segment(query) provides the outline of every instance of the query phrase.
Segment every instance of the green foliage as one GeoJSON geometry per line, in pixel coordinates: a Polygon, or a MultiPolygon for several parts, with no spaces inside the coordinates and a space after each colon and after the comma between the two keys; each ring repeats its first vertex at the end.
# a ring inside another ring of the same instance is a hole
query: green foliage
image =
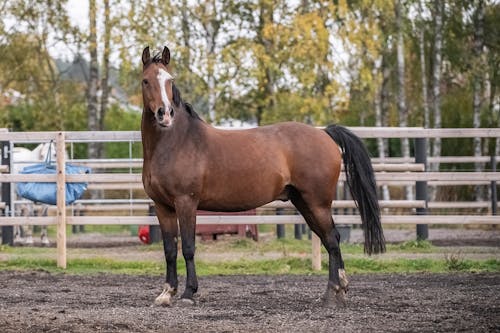
{"type": "MultiPolygon", "coordinates": [[[[136,131],[140,130],[141,117],[141,113],[122,110],[116,105],[112,105],[110,109],[106,112],[105,123],[105,130],[112,131],[136,131]]],[[[132,156],[134,158],[142,157],[142,146],[140,142],[135,142],[131,144],[126,142],[119,142],[115,143],[106,143],[105,146],[106,156],[109,158],[128,158],[131,150],[132,156]]]]}

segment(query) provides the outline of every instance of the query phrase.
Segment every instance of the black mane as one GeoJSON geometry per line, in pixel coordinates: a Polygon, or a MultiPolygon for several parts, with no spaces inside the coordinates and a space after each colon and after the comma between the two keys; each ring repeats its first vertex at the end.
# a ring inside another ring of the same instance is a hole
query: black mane
{"type": "Polygon", "coordinates": [[[173,101],[176,106],[179,107],[181,103],[184,105],[184,108],[189,115],[194,118],[200,120],[202,120],[200,116],[195,112],[193,107],[190,103],[184,102],[182,100],[180,92],[175,85],[175,84],[172,83],[172,87],[173,101]]]}

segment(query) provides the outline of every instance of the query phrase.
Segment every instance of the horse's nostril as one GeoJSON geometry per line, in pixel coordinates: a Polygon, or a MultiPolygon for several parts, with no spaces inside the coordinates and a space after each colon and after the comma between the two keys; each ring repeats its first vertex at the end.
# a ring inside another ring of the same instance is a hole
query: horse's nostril
{"type": "Polygon", "coordinates": [[[163,107],[161,107],[160,109],[159,107],[158,113],[157,111],[159,117],[163,117],[165,113],[165,111],[163,107]]]}
{"type": "Polygon", "coordinates": [[[174,115],[174,109],[172,108],[170,108],[170,116],[173,117],[174,115]]]}

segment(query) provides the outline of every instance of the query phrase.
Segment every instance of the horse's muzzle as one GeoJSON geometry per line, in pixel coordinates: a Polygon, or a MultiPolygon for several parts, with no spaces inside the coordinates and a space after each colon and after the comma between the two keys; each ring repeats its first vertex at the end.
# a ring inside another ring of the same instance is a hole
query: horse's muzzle
{"type": "Polygon", "coordinates": [[[171,125],[172,123],[173,117],[173,109],[171,108],[170,112],[167,114],[166,115],[165,108],[161,107],[160,107],[156,113],[156,119],[159,125],[163,127],[167,127],[171,125]]]}

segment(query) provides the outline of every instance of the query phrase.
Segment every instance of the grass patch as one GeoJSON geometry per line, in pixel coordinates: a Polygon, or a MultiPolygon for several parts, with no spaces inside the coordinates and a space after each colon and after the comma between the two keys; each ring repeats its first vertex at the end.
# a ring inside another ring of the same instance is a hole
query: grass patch
{"type": "MultiPolygon", "coordinates": [[[[495,259],[482,261],[470,260],[461,260],[457,263],[450,264],[449,259],[405,259],[383,260],[372,258],[353,258],[345,261],[345,265],[349,274],[388,273],[419,273],[426,272],[433,273],[464,272],[500,272],[500,261],[495,259]]],[[[63,270],[56,267],[56,260],[50,259],[37,259],[15,258],[10,260],[0,261],[0,270],[41,270],[51,272],[63,272],[71,274],[96,274],[100,273],[145,275],[162,275],[165,271],[165,264],[151,261],[119,261],[99,258],[91,259],[73,259],[68,261],[68,268],[63,270]]],[[[215,275],[248,275],[263,274],[268,275],[291,274],[327,274],[328,263],[324,261],[320,272],[312,271],[311,266],[311,260],[307,258],[290,258],[270,260],[245,260],[211,263],[197,260],[197,272],[200,276],[215,275]]],[[[178,259],[178,273],[185,276],[185,269],[184,260],[178,259]]]]}

